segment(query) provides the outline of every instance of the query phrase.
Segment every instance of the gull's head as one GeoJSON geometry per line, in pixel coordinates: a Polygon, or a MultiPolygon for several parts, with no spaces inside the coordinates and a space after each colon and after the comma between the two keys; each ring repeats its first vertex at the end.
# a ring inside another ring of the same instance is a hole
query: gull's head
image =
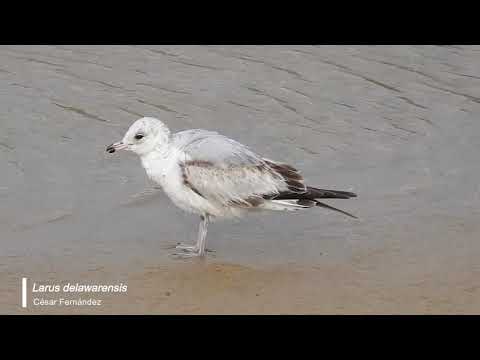
{"type": "Polygon", "coordinates": [[[170,135],[170,132],[166,125],[158,119],[150,117],[143,117],[132,124],[121,141],[113,143],[107,147],[106,151],[112,153],[118,150],[126,150],[131,151],[141,156],[146,155],[160,146],[168,143],[170,135]]]}

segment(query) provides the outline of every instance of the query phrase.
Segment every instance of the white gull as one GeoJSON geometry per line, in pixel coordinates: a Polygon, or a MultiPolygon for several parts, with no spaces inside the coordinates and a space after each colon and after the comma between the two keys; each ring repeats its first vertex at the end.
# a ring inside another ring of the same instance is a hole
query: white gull
{"type": "Polygon", "coordinates": [[[318,206],[334,210],[355,218],[353,215],[317,201],[324,198],[345,199],[357,196],[352,192],[322,189],[306,186],[303,178],[294,167],[261,157],[244,145],[218,133],[201,129],[187,130],[172,134],[166,125],[158,119],[145,117],[134,122],[130,127],[121,141],[107,146],[107,152],[111,153],[123,149],[138,154],[149,178],[160,185],[175,205],[188,212],[200,215],[201,219],[197,241],[195,245],[180,244],[175,247],[182,252],[182,256],[201,256],[205,255],[207,226],[213,219],[239,217],[250,211],[269,210],[275,211],[304,209],[318,206]]]}

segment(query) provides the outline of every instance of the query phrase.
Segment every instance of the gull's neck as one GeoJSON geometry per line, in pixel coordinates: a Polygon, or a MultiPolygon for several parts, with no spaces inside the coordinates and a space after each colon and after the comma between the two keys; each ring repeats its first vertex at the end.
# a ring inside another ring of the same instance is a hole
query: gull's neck
{"type": "Polygon", "coordinates": [[[170,142],[166,142],[156,146],[153,150],[145,154],[140,155],[142,162],[147,161],[147,162],[151,161],[156,160],[166,159],[170,157],[173,151],[173,147],[171,146],[170,142]]]}
{"type": "Polygon", "coordinates": [[[149,177],[154,178],[167,175],[177,164],[178,160],[181,156],[181,150],[176,147],[169,141],[156,146],[152,151],[147,153],[140,156],[141,162],[149,177]]]}

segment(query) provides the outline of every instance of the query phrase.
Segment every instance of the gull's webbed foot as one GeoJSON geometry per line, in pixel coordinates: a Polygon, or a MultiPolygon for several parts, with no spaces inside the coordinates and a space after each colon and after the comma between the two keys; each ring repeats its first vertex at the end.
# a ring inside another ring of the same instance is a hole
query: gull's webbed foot
{"type": "Polygon", "coordinates": [[[189,245],[181,243],[178,243],[175,247],[175,249],[184,251],[185,252],[192,253],[199,252],[199,248],[195,245],[189,245]]]}
{"type": "MultiPolygon", "coordinates": [[[[177,243],[177,245],[167,247],[171,249],[173,249],[174,248],[178,250],[181,250],[188,253],[193,252],[199,252],[199,249],[197,245],[190,245],[182,243],[177,243]]],[[[205,252],[215,252],[215,250],[209,249],[205,249],[205,252]]]]}
{"type": "Polygon", "coordinates": [[[206,255],[206,253],[212,253],[216,251],[209,249],[205,249],[205,252],[202,254],[200,251],[199,247],[195,245],[191,245],[180,243],[179,243],[175,246],[170,247],[181,251],[173,253],[170,255],[177,259],[183,259],[197,257],[202,257],[206,255]]]}
{"type": "Polygon", "coordinates": [[[198,258],[202,258],[203,256],[198,252],[183,252],[179,253],[171,253],[173,254],[169,255],[175,259],[179,259],[198,258]]]}

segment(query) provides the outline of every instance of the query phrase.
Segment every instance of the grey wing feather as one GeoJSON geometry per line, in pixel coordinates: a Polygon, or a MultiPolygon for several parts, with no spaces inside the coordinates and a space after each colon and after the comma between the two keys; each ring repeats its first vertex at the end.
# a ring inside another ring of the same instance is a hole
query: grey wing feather
{"type": "Polygon", "coordinates": [[[264,165],[264,160],[244,145],[233,140],[216,132],[198,129],[188,130],[176,133],[173,140],[176,147],[183,151],[193,160],[208,161],[218,167],[226,168],[224,167],[243,165],[264,165]]]}

